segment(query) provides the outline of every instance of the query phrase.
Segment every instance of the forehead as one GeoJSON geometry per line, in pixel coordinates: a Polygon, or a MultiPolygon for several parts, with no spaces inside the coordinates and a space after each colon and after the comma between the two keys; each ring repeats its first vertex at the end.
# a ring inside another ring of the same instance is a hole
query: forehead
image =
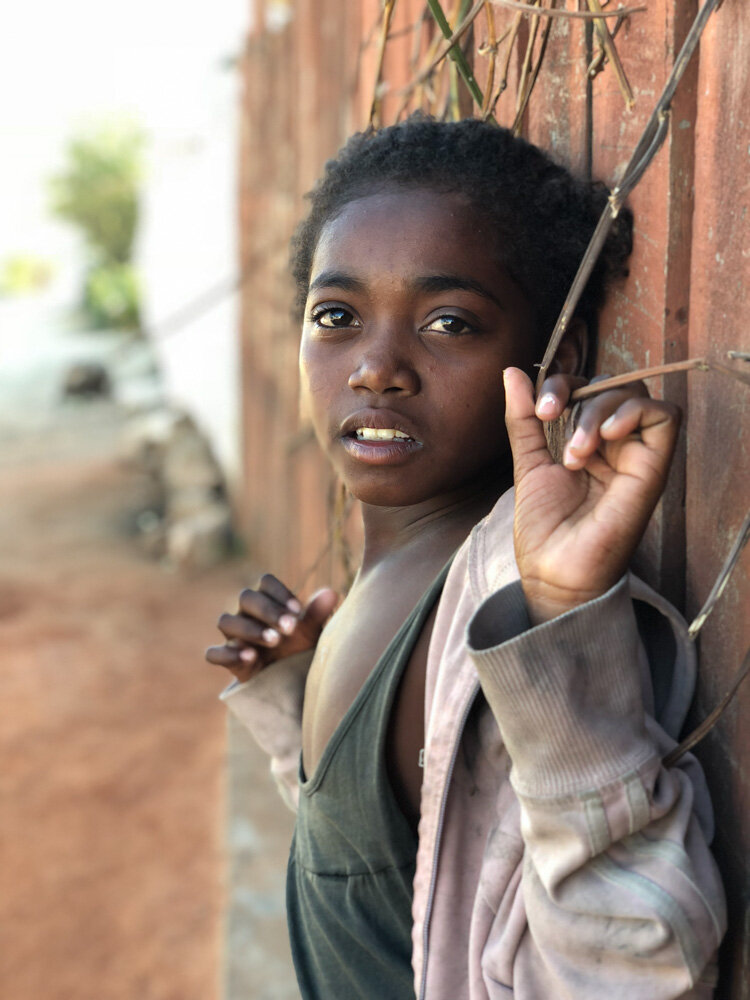
{"type": "Polygon", "coordinates": [[[403,276],[428,273],[451,273],[469,275],[485,281],[507,279],[507,273],[497,261],[497,250],[487,224],[464,196],[425,189],[396,189],[376,193],[348,202],[337,216],[325,223],[318,241],[312,263],[311,280],[320,272],[334,267],[366,273],[385,270],[403,276]]]}

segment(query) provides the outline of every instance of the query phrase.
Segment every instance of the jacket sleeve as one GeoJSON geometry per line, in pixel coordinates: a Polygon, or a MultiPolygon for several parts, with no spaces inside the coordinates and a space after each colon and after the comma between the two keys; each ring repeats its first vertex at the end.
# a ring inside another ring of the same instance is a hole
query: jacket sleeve
{"type": "Polygon", "coordinates": [[[234,682],[219,695],[232,713],[253,736],[258,744],[271,757],[271,772],[284,800],[291,809],[296,811],[298,798],[298,770],[302,743],[301,736],[302,707],[306,677],[314,654],[314,649],[275,662],[250,680],[243,683],[234,682]]]}
{"type": "Polygon", "coordinates": [[[520,890],[528,924],[513,961],[513,995],[518,1000],[548,998],[651,1000],[712,996],[713,959],[725,929],[725,903],[717,869],[706,844],[711,836],[711,812],[699,766],[689,755],[676,767],[665,770],[660,759],[675,743],[645,714],[638,666],[640,643],[626,578],[599,598],[541,626],[530,628],[520,583],[511,584],[486,599],[468,626],[469,650],[512,763],[510,779],[521,806],[521,829],[525,847],[520,890]]]}

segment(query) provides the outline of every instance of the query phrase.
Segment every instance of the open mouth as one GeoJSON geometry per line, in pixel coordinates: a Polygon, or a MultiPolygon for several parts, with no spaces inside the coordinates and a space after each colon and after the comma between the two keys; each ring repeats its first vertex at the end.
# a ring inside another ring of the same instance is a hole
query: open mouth
{"type": "Polygon", "coordinates": [[[347,453],[355,460],[370,465],[382,465],[400,464],[408,460],[411,455],[422,448],[422,442],[395,428],[357,427],[341,439],[347,453]]]}
{"type": "Polygon", "coordinates": [[[404,433],[396,429],[390,428],[382,428],[362,427],[357,429],[349,436],[358,441],[377,442],[414,442],[415,439],[404,433]]]}

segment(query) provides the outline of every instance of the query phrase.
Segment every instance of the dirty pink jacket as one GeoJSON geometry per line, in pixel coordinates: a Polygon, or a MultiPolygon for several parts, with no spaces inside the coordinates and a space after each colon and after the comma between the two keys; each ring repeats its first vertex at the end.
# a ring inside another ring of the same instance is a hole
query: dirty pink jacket
{"type": "MultiPolygon", "coordinates": [[[[631,576],[623,579],[606,594],[542,626],[530,627],[513,553],[511,490],[475,528],[454,559],[439,605],[428,656],[423,787],[413,907],[413,961],[416,997],[426,1000],[657,1000],[711,998],[715,981],[715,954],[725,928],[724,894],[709,848],[713,820],[702,772],[689,754],[674,769],[663,768],[661,758],[674,744],[691,696],[695,665],[684,622],[668,604],[631,576]]],[[[272,757],[272,770],[289,805],[296,803],[303,691],[311,654],[302,654],[277,663],[249,682],[228,687],[221,697],[272,757]]]]}

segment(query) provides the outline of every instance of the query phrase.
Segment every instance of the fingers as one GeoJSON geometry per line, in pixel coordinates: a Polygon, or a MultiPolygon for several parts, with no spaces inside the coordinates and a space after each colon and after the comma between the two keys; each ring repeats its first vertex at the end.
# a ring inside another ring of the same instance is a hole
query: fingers
{"type": "Polygon", "coordinates": [[[590,457],[596,453],[602,442],[600,431],[609,419],[624,403],[634,398],[649,399],[647,389],[641,381],[621,388],[605,392],[579,405],[578,419],[575,430],[566,446],[563,457],[563,465],[572,470],[577,470],[585,467],[590,457]]]}
{"type": "Polygon", "coordinates": [[[588,383],[584,377],[561,374],[556,374],[545,380],[536,403],[535,411],[538,418],[544,421],[556,420],[568,406],[571,394],[576,389],[588,383]]]}
{"type": "MultiPolygon", "coordinates": [[[[277,632],[277,640],[283,635],[290,635],[296,627],[300,615],[291,611],[287,602],[282,603],[259,590],[246,589],[242,591],[239,597],[239,615],[227,617],[238,618],[243,616],[262,624],[265,628],[277,632]]],[[[240,635],[228,635],[227,637],[244,638],[240,635]]],[[[220,620],[219,628],[224,631],[220,620]]],[[[230,626],[234,623],[227,622],[230,626]]]]}
{"type": "Polygon", "coordinates": [[[210,647],[205,651],[205,659],[210,663],[228,669],[241,682],[247,681],[262,668],[263,664],[261,659],[256,650],[250,647],[241,649],[237,646],[230,644],[210,647]]]}
{"type": "Polygon", "coordinates": [[[204,654],[209,663],[229,668],[240,680],[245,680],[274,660],[308,649],[315,645],[324,624],[335,608],[338,598],[336,592],[328,588],[318,591],[304,608],[296,597],[276,578],[267,573],[260,581],[257,590],[247,589],[240,593],[238,614],[222,614],[217,624],[227,641],[226,645],[210,647],[204,654]]]}
{"type": "Polygon", "coordinates": [[[660,476],[665,475],[675,447],[682,415],[677,407],[669,403],[644,397],[632,398],[609,401],[610,405],[599,407],[594,418],[588,413],[585,427],[579,425],[565,450],[563,461],[567,468],[576,469],[583,468],[595,452],[607,447],[606,455],[609,462],[612,446],[616,447],[611,464],[617,465],[621,472],[633,471],[622,465],[623,446],[629,443],[639,443],[644,446],[640,451],[641,461],[649,453],[653,460],[648,463],[660,476]]]}
{"type": "Polygon", "coordinates": [[[668,402],[647,399],[631,399],[622,404],[600,427],[600,434],[607,441],[615,442],[623,440],[636,433],[645,447],[668,465],[674,451],[681,422],[681,412],[678,407],[668,402]]]}
{"type": "Polygon", "coordinates": [[[240,650],[238,646],[225,645],[221,646],[212,646],[205,650],[205,659],[212,664],[232,669],[239,669],[244,665],[244,661],[239,657],[240,650]]]}
{"type": "Polygon", "coordinates": [[[299,601],[295,596],[284,584],[271,574],[264,574],[259,581],[258,590],[268,595],[271,599],[275,600],[278,604],[283,605],[294,614],[298,614],[302,611],[302,607],[299,601]]]}
{"type": "MultiPolygon", "coordinates": [[[[225,612],[219,619],[217,627],[228,640],[244,644],[260,645],[266,647],[274,647],[280,643],[282,636],[279,626],[273,627],[260,620],[241,614],[233,615],[225,612]]],[[[294,626],[288,630],[293,631],[294,626]]]]}
{"type": "Polygon", "coordinates": [[[552,464],[552,459],[548,450],[543,427],[536,415],[532,382],[519,368],[506,368],[503,374],[506,399],[506,426],[513,455],[514,477],[517,483],[533,469],[542,464],[552,464]]]}

